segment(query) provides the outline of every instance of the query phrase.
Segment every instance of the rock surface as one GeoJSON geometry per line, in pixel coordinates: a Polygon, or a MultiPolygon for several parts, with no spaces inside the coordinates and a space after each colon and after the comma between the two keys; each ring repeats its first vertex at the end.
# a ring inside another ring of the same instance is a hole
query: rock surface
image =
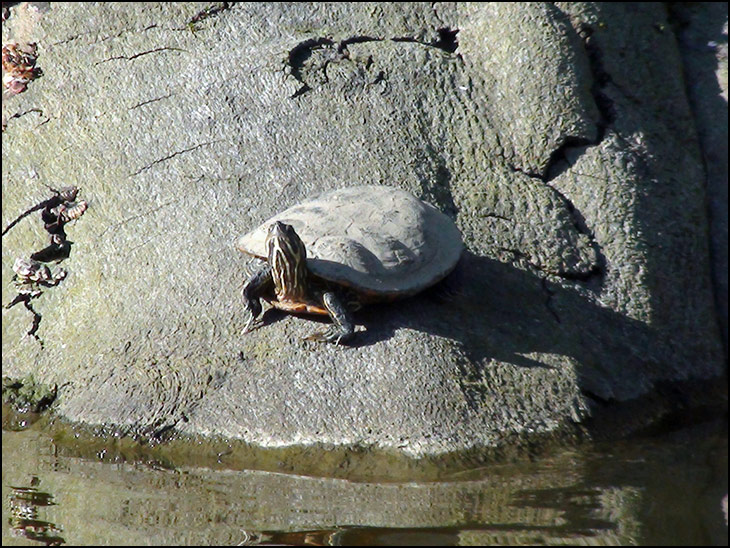
{"type": "Polygon", "coordinates": [[[687,93],[694,115],[706,169],[711,252],[713,267],[713,284],[720,323],[725,345],[725,355],[727,360],[728,306],[728,126],[726,122],[728,105],[728,4],[721,2],[701,5],[672,5],[671,15],[677,30],[678,42],[684,63],[687,93]]]}
{"type": "MultiPolygon", "coordinates": [[[[3,311],[3,375],[58,385],[55,413],[73,421],[159,437],[163,432],[224,437],[263,447],[322,445],[380,449],[416,457],[501,446],[518,437],[557,433],[611,410],[611,403],[650,395],[660,382],[718,377],[725,369],[711,286],[704,159],[687,97],[677,40],[661,4],[281,4],[20,4],[3,25],[3,40],[37,42],[41,76],[3,104],[3,227],[61,185],[77,185],[90,208],[67,232],[74,245],[64,265],[69,277],[31,302],[36,316],[20,305],[3,311]],[[307,319],[268,314],[269,324],[245,336],[240,291],[247,259],[233,247],[237,238],[277,212],[319,192],[359,184],[387,184],[410,191],[456,219],[467,249],[456,271],[443,284],[412,299],[366,308],[355,317],[359,327],[353,347],[317,346],[300,340],[313,330],[307,319]]],[[[11,264],[46,244],[41,222],[30,215],[2,237],[3,305],[13,296],[11,264]]]]}

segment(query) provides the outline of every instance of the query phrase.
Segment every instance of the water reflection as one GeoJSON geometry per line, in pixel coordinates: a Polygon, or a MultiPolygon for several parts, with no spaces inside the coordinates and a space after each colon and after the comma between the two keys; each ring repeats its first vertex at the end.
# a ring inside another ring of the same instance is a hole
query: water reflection
{"type": "Polygon", "coordinates": [[[693,430],[657,439],[637,440],[563,451],[534,461],[492,465],[451,475],[443,481],[422,482],[372,483],[254,471],[214,470],[205,467],[163,468],[134,463],[94,460],[64,455],[50,438],[40,431],[3,432],[3,499],[11,502],[3,507],[3,545],[16,544],[30,539],[47,544],[113,544],[122,539],[128,545],[395,545],[676,544],[727,544],[727,530],[721,502],[727,491],[727,432],[693,430]],[[38,478],[25,488],[22,484],[31,474],[38,478]],[[52,521],[64,523],[63,538],[60,529],[52,521]]]}
{"type": "Polygon", "coordinates": [[[9,499],[10,516],[9,523],[11,534],[16,537],[22,537],[35,541],[41,542],[48,546],[58,546],[66,542],[60,535],[61,529],[51,522],[39,519],[39,509],[54,505],[52,494],[41,491],[37,487],[41,482],[35,475],[31,480],[29,487],[10,487],[11,493],[9,499]]]}

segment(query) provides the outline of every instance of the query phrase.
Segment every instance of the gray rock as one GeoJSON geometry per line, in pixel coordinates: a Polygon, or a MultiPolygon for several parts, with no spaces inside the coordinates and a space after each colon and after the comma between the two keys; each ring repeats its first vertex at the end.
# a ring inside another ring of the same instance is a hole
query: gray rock
{"type": "Polygon", "coordinates": [[[678,4],[671,6],[671,15],[678,30],[678,43],[684,64],[686,89],[695,120],[706,171],[713,280],[718,314],[725,346],[725,356],[727,360],[728,306],[728,135],[727,113],[728,93],[728,38],[727,1],[708,5],[678,4]]]}
{"type": "MultiPolygon", "coordinates": [[[[37,41],[42,76],[3,104],[3,226],[46,197],[48,186],[78,185],[90,208],[67,232],[73,243],[65,280],[31,303],[41,319],[35,336],[26,336],[35,317],[20,305],[3,311],[3,374],[58,385],[55,413],[78,423],[109,426],[129,433],[221,436],[263,447],[322,445],[380,449],[416,457],[507,445],[514,440],[569,431],[590,416],[612,415],[613,403],[652,394],[659,382],[714,378],[723,372],[722,352],[711,289],[703,160],[682,77],[683,63],[663,6],[656,4],[461,5],[443,4],[235,4],[18,5],[3,26],[3,39],[37,41]],[[454,274],[438,287],[412,299],[366,308],[355,317],[360,327],[354,347],[317,346],[300,340],[313,330],[306,319],[268,314],[268,325],[245,336],[240,291],[247,259],[234,248],[235,239],[276,213],[316,193],[353,184],[387,184],[408,190],[455,218],[468,249],[454,274]]],[[[10,299],[13,261],[46,245],[41,223],[29,215],[2,238],[3,303],[10,299]]],[[[662,411],[646,408],[646,421],[662,411]]]]}

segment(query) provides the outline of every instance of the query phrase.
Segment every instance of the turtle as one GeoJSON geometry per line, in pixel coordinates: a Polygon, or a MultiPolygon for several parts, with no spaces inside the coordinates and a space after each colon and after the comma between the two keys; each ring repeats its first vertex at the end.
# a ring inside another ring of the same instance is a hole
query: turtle
{"type": "Polygon", "coordinates": [[[409,297],[441,281],[456,267],[463,250],[461,235],[453,220],[436,208],[406,191],[386,185],[349,186],[327,192],[286,209],[238,239],[235,245],[239,250],[258,259],[258,266],[242,287],[244,306],[250,316],[243,333],[249,332],[262,311],[261,298],[274,307],[288,312],[329,315],[332,321],[332,327],[305,339],[339,344],[351,338],[354,332],[351,312],[368,303],[409,297]]]}

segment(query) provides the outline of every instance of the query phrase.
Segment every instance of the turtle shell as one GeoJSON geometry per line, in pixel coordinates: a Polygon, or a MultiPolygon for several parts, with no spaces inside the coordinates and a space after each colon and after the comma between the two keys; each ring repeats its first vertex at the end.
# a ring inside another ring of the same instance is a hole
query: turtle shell
{"type": "Polygon", "coordinates": [[[328,192],[294,206],[273,217],[251,232],[238,239],[237,248],[247,254],[267,260],[265,241],[269,225],[275,221],[281,221],[293,226],[307,248],[307,265],[313,274],[331,282],[345,286],[372,297],[392,298],[414,294],[438,282],[451,272],[459,260],[463,247],[460,232],[452,220],[433,206],[400,189],[386,186],[355,186],[328,192]]]}

